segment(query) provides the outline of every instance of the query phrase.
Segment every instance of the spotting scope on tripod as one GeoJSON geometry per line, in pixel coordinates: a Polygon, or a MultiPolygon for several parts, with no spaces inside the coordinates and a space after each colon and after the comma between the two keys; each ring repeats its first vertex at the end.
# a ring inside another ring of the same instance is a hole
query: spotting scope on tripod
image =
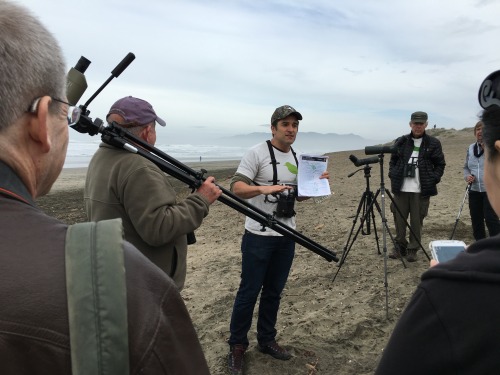
{"type": "MultiPolygon", "coordinates": [[[[365,155],[378,155],[369,158],[359,159],[353,155],[348,158],[358,167],[363,166],[363,168],[356,170],[347,177],[351,177],[359,171],[363,169],[366,182],[366,188],[361,197],[346,244],[339,262],[337,271],[334,276],[333,280],[335,280],[351,249],[355,241],[360,233],[366,234],[370,234],[372,225],[376,240],[378,254],[381,254],[377,229],[375,223],[375,213],[373,209],[375,207],[380,217],[382,224],[382,251],[384,262],[384,281],[386,304],[386,316],[388,319],[388,293],[387,252],[387,235],[389,235],[393,244],[395,244],[395,239],[388,227],[385,211],[385,197],[388,196],[393,206],[399,215],[404,218],[404,216],[401,211],[397,206],[390,192],[385,188],[384,175],[384,155],[397,152],[397,144],[389,146],[369,146],[365,147],[365,155]],[[369,179],[371,176],[371,164],[379,163],[380,169],[380,186],[375,193],[371,192],[369,179]],[[358,227],[354,235],[355,228],[359,219],[360,221],[358,227]],[[381,200],[381,204],[378,203],[377,199],[380,194],[381,200]]],[[[421,244],[420,245],[423,251],[429,260],[431,260],[421,244]]],[[[400,260],[406,269],[406,264],[402,256],[400,260]]],[[[406,226],[413,232],[407,221],[406,226]]]]}
{"type": "MultiPolygon", "coordinates": [[[[387,226],[387,221],[385,218],[385,209],[382,209],[376,199],[384,187],[383,174],[383,160],[384,152],[379,155],[363,159],[358,159],[355,155],[350,155],[349,158],[353,163],[357,167],[363,166],[363,168],[358,169],[347,176],[350,178],[360,171],[364,170],[365,186],[365,190],[361,196],[345,246],[344,246],[342,255],[338,264],[338,269],[333,279],[334,281],[338,274],[359,234],[370,235],[373,230],[375,236],[378,254],[381,254],[378,234],[377,230],[375,213],[374,208],[375,207],[380,216],[384,228],[391,237],[392,241],[394,242],[392,235],[387,226]],[[381,163],[381,188],[375,193],[370,189],[371,164],[381,163]],[[357,231],[355,228],[358,223],[357,231]]],[[[384,203],[385,192],[382,196],[382,206],[384,203]]],[[[383,247],[386,248],[386,242],[384,237],[383,247]]],[[[406,266],[403,259],[402,264],[406,266]]]]}

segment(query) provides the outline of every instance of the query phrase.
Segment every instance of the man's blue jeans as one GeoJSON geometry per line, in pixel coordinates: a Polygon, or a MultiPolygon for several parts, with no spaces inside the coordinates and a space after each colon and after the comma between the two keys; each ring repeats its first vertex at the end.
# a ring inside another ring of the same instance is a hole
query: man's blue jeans
{"type": "Polygon", "coordinates": [[[247,347],[249,343],[247,334],[251,326],[254,308],[258,297],[261,292],[257,325],[257,340],[260,345],[265,345],[274,341],[277,332],[275,328],[282,292],[285,286],[294,257],[295,242],[284,236],[259,236],[246,231],[243,236],[241,248],[242,254],[242,268],[240,285],[235,300],[231,320],[229,345],[241,344],[247,347]]]}

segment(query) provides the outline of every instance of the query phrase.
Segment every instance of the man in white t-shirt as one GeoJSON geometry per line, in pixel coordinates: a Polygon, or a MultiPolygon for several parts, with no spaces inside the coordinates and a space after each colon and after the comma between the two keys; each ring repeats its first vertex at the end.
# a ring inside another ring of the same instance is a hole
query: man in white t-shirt
{"type": "Polygon", "coordinates": [[[417,260],[417,252],[421,245],[421,233],[424,219],[427,215],[431,196],[437,195],[437,185],[440,181],[446,164],[440,141],[436,138],[428,135],[425,131],[428,124],[428,116],[426,112],[419,111],[412,113],[410,123],[411,133],[398,138],[395,142],[396,150],[391,156],[389,167],[389,176],[391,180],[391,189],[394,196],[394,203],[391,202],[391,209],[393,213],[396,230],[395,245],[394,252],[388,256],[395,259],[405,255],[408,262],[413,262],[417,260]],[[406,237],[407,221],[409,215],[411,230],[408,241],[406,237]]]}
{"type": "MultiPolygon", "coordinates": [[[[249,344],[248,335],[252,322],[253,312],[260,292],[260,298],[257,325],[257,334],[258,350],[280,360],[287,360],[291,358],[289,351],[276,342],[276,324],[280,301],[294,257],[295,243],[291,238],[284,236],[252,219],[247,216],[241,245],[242,257],[242,266],[240,286],[236,296],[232,313],[230,327],[228,366],[231,375],[243,375],[243,367],[244,354],[249,344]]],[[[291,106],[285,105],[275,109],[271,119],[272,139],[254,146],[245,153],[231,182],[231,190],[240,198],[247,199],[250,204],[271,215],[290,228],[295,229],[295,219],[294,202],[308,197],[297,197],[297,173],[298,161],[295,152],[291,147],[295,140],[302,115],[291,106]]],[[[329,178],[328,172],[324,172],[320,178],[329,178]]]]}

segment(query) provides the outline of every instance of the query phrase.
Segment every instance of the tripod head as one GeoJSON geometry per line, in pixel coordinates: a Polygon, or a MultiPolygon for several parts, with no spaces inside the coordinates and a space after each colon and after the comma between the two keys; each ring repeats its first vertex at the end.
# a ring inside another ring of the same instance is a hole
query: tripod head
{"type": "Polygon", "coordinates": [[[372,167],[368,165],[366,165],[362,168],[360,168],[351,173],[347,176],[349,178],[353,176],[358,172],[362,170],[364,170],[365,179],[366,178],[372,177],[371,176],[370,172],[372,167]]]}
{"type": "Polygon", "coordinates": [[[373,160],[370,162],[374,163],[378,162],[380,166],[380,176],[381,180],[380,187],[383,194],[385,192],[384,173],[383,169],[384,159],[384,154],[387,153],[394,153],[396,149],[392,146],[388,148],[386,147],[388,146],[381,147],[377,147],[373,146],[373,147],[368,146],[365,148],[365,152],[368,156],[376,147],[379,153],[378,156],[373,157],[364,159],[361,160],[373,160]]]}

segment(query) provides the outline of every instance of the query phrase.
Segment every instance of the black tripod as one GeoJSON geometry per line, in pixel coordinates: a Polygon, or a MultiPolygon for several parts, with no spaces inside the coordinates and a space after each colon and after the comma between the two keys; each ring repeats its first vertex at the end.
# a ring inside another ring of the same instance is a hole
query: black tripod
{"type": "MultiPolygon", "coordinates": [[[[374,205],[382,219],[382,223],[386,226],[387,222],[384,217],[384,213],[376,200],[376,196],[380,193],[380,188],[375,195],[370,188],[371,167],[369,164],[365,164],[365,166],[348,175],[348,179],[361,170],[364,170],[364,176],[366,183],[366,188],[362,195],[358,205],[355,217],[345,245],[343,249],[342,255],[337,265],[338,269],[332,281],[334,281],[355,241],[360,233],[364,235],[370,235],[372,228],[374,233],[377,246],[377,251],[379,255],[381,254],[378,234],[375,219],[375,214],[373,209],[374,205]],[[357,231],[354,234],[355,227],[359,219],[360,221],[357,231]]],[[[393,243],[395,241],[391,233],[387,227],[386,229],[390,236],[393,243]]],[[[401,258],[402,263],[406,269],[405,261],[401,258]]],[[[369,159],[379,161],[378,157],[375,159],[369,159]]]]}
{"type": "MultiPolygon", "coordinates": [[[[349,236],[338,264],[338,269],[332,281],[334,281],[342,266],[359,233],[363,230],[363,234],[370,234],[370,219],[372,222],[377,244],[378,254],[380,254],[380,250],[375,222],[375,216],[373,208],[375,206],[381,218],[383,226],[383,237],[384,275],[384,283],[386,298],[386,318],[388,318],[388,292],[387,269],[387,235],[388,233],[394,245],[395,240],[388,227],[387,220],[385,216],[385,198],[386,194],[390,199],[394,207],[400,216],[404,217],[389,191],[385,189],[383,166],[384,158],[384,153],[381,153],[376,157],[360,160],[351,155],[350,159],[354,162],[356,166],[365,165],[363,169],[365,171],[366,189],[361,198],[349,236]],[[380,187],[374,195],[370,189],[369,180],[371,167],[368,165],[377,162],[380,164],[380,187]],[[352,235],[361,211],[363,209],[363,214],[358,228],[354,236],[351,241],[352,235]],[[377,199],[379,193],[381,196],[381,205],[378,204],[377,199]],[[366,221],[366,232],[362,229],[366,221]]],[[[421,248],[428,259],[431,260],[419,240],[418,242],[421,248]]],[[[406,225],[414,237],[416,236],[405,218],[406,225]]],[[[399,257],[405,269],[407,267],[403,257],[399,257]]],[[[350,177],[360,170],[358,170],[348,176],[350,177]]]]}

